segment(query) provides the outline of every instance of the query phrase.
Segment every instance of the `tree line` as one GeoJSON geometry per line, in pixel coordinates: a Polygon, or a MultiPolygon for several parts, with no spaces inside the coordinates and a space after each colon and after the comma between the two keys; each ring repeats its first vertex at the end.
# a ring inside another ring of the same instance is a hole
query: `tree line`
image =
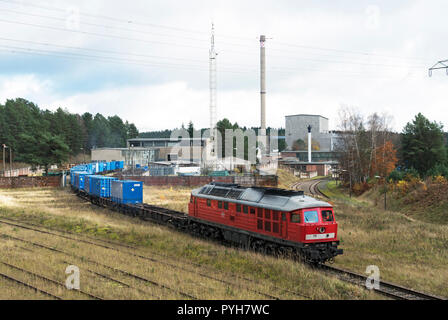
{"type": "Polygon", "coordinates": [[[374,113],[365,118],[360,112],[352,108],[344,107],[340,109],[339,138],[336,147],[340,169],[340,175],[342,179],[353,184],[364,185],[370,180],[375,178],[401,180],[408,174],[424,178],[424,177],[442,175],[448,178],[448,157],[447,134],[443,132],[443,125],[429,120],[420,113],[404,127],[401,133],[392,133],[391,124],[392,118],[385,114],[381,115],[374,113]]]}
{"type": "Polygon", "coordinates": [[[88,154],[92,148],[111,147],[125,147],[127,139],[137,137],[139,133],[134,124],[125,122],[118,116],[106,117],[100,114],[93,115],[87,112],[81,115],[71,113],[61,108],[54,111],[40,109],[36,104],[21,98],[13,100],[7,100],[4,105],[0,104],[0,144],[4,144],[12,148],[14,155],[14,161],[26,163],[35,166],[42,166],[47,169],[49,165],[63,163],[71,156],[75,156],[82,153],[88,154]]]}
{"type": "MultiPolygon", "coordinates": [[[[240,129],[244,132],[250,129],[254,131],[257,136],[258,134],[259,128],[254,127],[248,128],[245,126],[241,127],[237,122],[232,123],[229,119],[225,118],[217,122],[217,129],[221,135],[222,139],[222,153],[224,156],[226,147],[225,143],[225,139],[226,135],[225,131],[229,129],[234,130],[240,129]]],[[[177,127],[176,129],[170,130],[170,129],[140,133],[139,138],[170,138],[172,133],[179,130],[177,127]]],[[[185,124],[182,124],[181,129],[185,129],[189,134],[192,139],[195,133],[203,136],[204,134],[209,128],[196,129],[192,121],[191,120],[185,128],[185,124]]],[[[273,130],[277,130],[279,136],[285,136],[285,129],[283,128],[277,129],[269,127],[266,130],[267,135],[269,136],[273,130]]],[[[286,144],[285,139],[278,140],[278,145],[279,151],[284,151],[286,148],[286,144]]],[[[247,138],[245,138],[245,159],[247,160],[248,149],[247,142],[247,138]]]]}

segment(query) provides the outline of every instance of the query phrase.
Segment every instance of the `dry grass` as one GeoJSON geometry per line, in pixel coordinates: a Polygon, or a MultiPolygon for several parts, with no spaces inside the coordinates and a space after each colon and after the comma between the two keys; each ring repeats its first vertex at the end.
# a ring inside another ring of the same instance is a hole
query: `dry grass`
{"type": "MultiPolygon", "coordinates": [[[[28,190],[0,191],[0,217],[42,226],[47,229],[76,233],[70,236],[79,239],[93,238],[109,240],[135,246],[135,249],[112,250],[89,244],[7,225],[0,223],[0,233],[55,248],[63,252],[55,252],[18,241],[9,240],[2,243],[0,260],[18,266],[61,282],[65,282],[65,268],[70,263],[81,268],[81,289],[108,299],[186,299],[179,291],[203,299],[266,299],[265,293],[284,299],[379,299],[376,294],[327,276],[304,265],[288,260],[284,260],[226,247],[194,238],[167,228],[147,223],[99,208],[82,201],[67,190],[51,189],[30,189],[28,190]],[[166,289],[146,283],[97,264],[92,261],[135,274],[173,289],[166,289]],[[131,286],[130,288],[91,273],[86,269],[106,275],[131,286]],[[151,260],[136,257],[124,251],[151,258],[151,260]]],[[[184,188],[147,188],[145,192],[145,201],[164,205],[183,212],[191,191],[184,188]]],[[[25,279],[66,299],[86,298],[81,295],[38,280],[5,266],[1,271],[25,279]]],[[[10,297],[21,298],[21,293],[26,292],[24,297],[47,298],[12,283],[7,288],[12,291],[10,297]]]]}
{"type": "Polygon", "coordinates": [[[341,240],[341,245],[344,250],[344,255],[337,258],[336,264],[345,268],[363,273],[368,265],[377,265],[380,269],[382,278],[388,281],[399,283],[404,286],[448,297],[448,240],[448,226],[421,221],[396,211],[385,211],[374,204],[372,200],[364,197],[351,199],[345,194],[336,188],[334,184],[329,184],[329,189],[324,192],[335,196],[332,200],[335,206],[336,218],[339,224],[339,236],[341,240]]]}
{"type": "Polygon", "coordinates": [[[296,177],[288,170],[279,168],[277,171],[278,179],[279,182],[278,187],[284,189],[290,189],[293,184],[299,181],[300,181],[300,179],[296,177]]]}

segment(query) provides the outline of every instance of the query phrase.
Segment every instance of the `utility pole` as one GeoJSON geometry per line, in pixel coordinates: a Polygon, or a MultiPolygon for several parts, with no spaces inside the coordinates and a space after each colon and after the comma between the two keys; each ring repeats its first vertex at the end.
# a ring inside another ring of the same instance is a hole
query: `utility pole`
{"type": "Polygon", "coordinates": [[[215,37],[214,24],[212,24],[211,47],[209,53],[209,78],[210,100],[210,141],[212,144],[211,156],[214,157],[217,155],[217,145],[216,141],[217,137],[217,79],[217,54],[215,50],[215,37]]]}
{"type": "Polygon", "coordinates": [[[434,70],[445,69],[448,76],[448,60],[442,60],[440,61],[439,61],[433,66],[429,69],[429,77],[431,77],[434,70]]]}
{"type": "Polygon", "coordinates": [[[10,153],[10,177],[12,174],[12,169],[13,171],[12,162],[12,147],[9,147],[10,153]]]}
{"type": "Polygon", "coordinates": [[[261,34],[260,39],[260,62],[261,90],[261,135],[264,136],[266,135],[266,50],[265,46],[266,40],[266,36],[261,34]]]}
{"type": "Polygon", "coordinates": [[[2,145],[3,151],[3,174],[4,178],[6,174],[6,169],[5,154],[5,149],[8,147],[4,144],[2,145]]]}

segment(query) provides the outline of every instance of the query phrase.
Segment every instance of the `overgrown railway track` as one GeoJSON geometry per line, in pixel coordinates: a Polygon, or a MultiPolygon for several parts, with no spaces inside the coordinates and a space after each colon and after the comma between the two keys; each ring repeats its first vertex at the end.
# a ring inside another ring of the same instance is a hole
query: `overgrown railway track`
{"type": "MultiPolygon", "coordinates": [[[[98,238],[94,241],[83,239],[70,233],[61,231],[55,232],[45,230],[38,226],[20,222],[20,225],[17,221],[1,217],[0,224],[5,224],[16,228],[20,228],[48,235],[55,236],[69,240],[81,242],[90,245],[96,246],[129,255],[133,257],[153,262],[158,264],[185,272],[198,275],[203,278],[209,279],[229,286],[247,290],[265,298],[273,300],[279,300],[280,298],[272,293],[268,293],[250,288],[246,285],[232,281],[213,276],[203,271],[195,270],[188,268],[179,266],[179,265],[144,255],[138,254],[117,247],[117,243],[104,240],[98,241],[98,238]]],[[[310,299],[310,297],[296,292],[276,287],[274,288],[279,291],[293,295],[301,298],[310,299]]],[[[168,214],[170,210],[147,205],[147,207],[153,210],[159,209],[160,213],[168,214]]],[[[256,281],[252,279],[239,277],[248,283],[255,283],[256,281]]],[[[195,299],[197,298],[179,291],[182,296],[189,298],[195,299]]],[[[190,265],[203,269],[203,265],[190,263],[190,265]]],[[[108,278],[112,281],[117,281],[105,275],[99,274],[100,277],[108,278]]],[[[125,245],[121,245],[128,249],[137,249],[134,247],[125,245]]],[[[129,275],[130,274],[118,269],[112,270],[129,275]]],[[[103,267],[111,269],[107,266],[100,264],[103,267]]],[[[163,254],[158,256],[166,257],[163,254]]],[[[89,260],[93,263],[99,263],[89,260]]],[[[85,257],[80,257],[85,260],[85,257]]]]}
{"type": "MultiPolygon", "coordinates": [[[[154,258],[141,255],[117,248],[117,246],[129,249],[135,249],[134,247],[105,240],[98,240],[92,241],[68,236],[69,232],[56,231],[61,234],[36,228],[30,225],[18,224],[2,217],[0,223],[5,223],[13,226],[35,231],[89,244],[124,253],[129,254],[134,257],[158,263],[187,272],[195,272],[202,277],[214,280],[232,286],[244,287],[239,284],[212,276],[210,274],[164,262],[154,258]]],[[[182,213],[146,204],[140,207],[119,208],[118,211],[132,216],[136,216],[143,220],[173,227],[177,223],[172,220],[181,220],[186,216],[182,213]]],[[[443,298],[410,289],[387,282],[381,281],[379,289],[373,289],[378,293],[393,299],[406,300],[445,300],[443,298]]],[[[39,247],[65,254],[81,260],[96,264],[117,273],[120,273],[165,289],[176,292],[180,295],[189,299],[198,299],[194,296],[162,285],[145,278],[120,269],[104,265],[98,262],[90,260],[85,257],[80,257],[64,251],[22,239],[11,237],[12,238],[39,247]]],[[[367,276],[366,276],[331,266],[321,264],[317,267],[330,275],[335,276],[342,280],[360,286],[365,287],[367,276]]],[[[317,180],[308,184],[309,192],[313,195],[328,198],[318,187],[322,180],[317,180]]],[[[251,291],[269,299],[280,299],[273,294],[251,289],[251,291]]],[[[276,288],[302,298],[312,299],[297,292],[276,288]]],[[[106,275],[98,274],[112,281],[117,281],[106,275]]],[[[249,282],[256,281],[248,278],[240,278],[249,282]]],[[[294,185],[295,189],[304,185],[299,183],[294,185]]],[[[199,264],[190,263],[191,266],[204,267],[199,264]]],[[[100,206],[108,207],[109,206],[99,203],[100,206]]],[[[166,255],[156,254],[159,256],[166,257],[166,255]]],[[[122,285],[128,286],[128,284],[122,282],[122,285]]]]}
{"type": "MultiPolygon", "coordinates": [[[[380,280],[379,283],[379,288],[373,287],[372,291],[373,290],[378,293],[387,297],[397,300],[447,300],[441,297],[421,292],[388,282],[380,280]]],[[[368,277],[354,272],[342,269],[337,267],[326,265],[319,265],[318,268],[323,270],[327,273],[334,275],[340,279],[360,286],[366,286],[366,282],[368,281],[368,277]]]]}
{"type": "MultiPolygon", "coordinates": [[[[378,289],[372,288],[378,293],[387,297],[398,300],[447,300],[444,298],[414,290],[384,281],[380,281],[380,286],[378,289]]],[[[366,282],[368,277],[357,273],[332,266],[323,264],[319,264],[318,267],[328,273],[334,275],[340,279],[366,288],[366,282]]],[[[322,197],[328,200],[331,200],[325,193],[320,190],[319,186],[324,180],[319,180],[308,183],[298,182],[292,185],[291,188],[297,189],[301,186],[306,185],[310,194],[314,196],[322,197]]]]}

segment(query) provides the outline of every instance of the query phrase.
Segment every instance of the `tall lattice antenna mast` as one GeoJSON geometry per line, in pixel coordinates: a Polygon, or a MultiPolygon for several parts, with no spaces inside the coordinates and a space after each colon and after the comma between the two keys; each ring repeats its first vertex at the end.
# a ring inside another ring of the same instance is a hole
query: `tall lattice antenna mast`
{"type": "Polygon", "coordinates": [[[209,83],[210,91],[210,139],[213,146],[212,151],[212,155],[216,155],[216,139],[217,133],[216,135],[217,117],[217,61],[216,63],[217,54],[215,50],[215,35],[214,24],[212,23],[211,48],[209,53],[210,61],[210,85],[209,83]]]}

